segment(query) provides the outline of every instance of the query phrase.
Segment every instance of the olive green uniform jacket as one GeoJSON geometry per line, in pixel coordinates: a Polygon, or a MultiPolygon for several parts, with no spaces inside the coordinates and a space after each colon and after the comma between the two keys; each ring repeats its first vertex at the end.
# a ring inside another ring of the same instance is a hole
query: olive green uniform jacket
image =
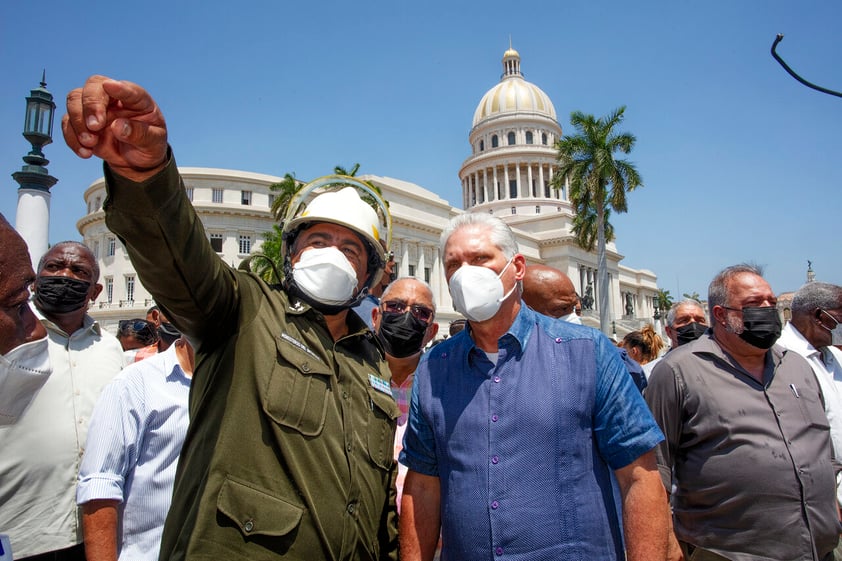
{"type": "Polygon", "coordinates": [[[179,463],[171,509],[164,530],[160,560],[365,560],[398,559],[394,480],[393,441],[398,409],[389,392],[390,375],[379,344],[355,313],[347,313],[348,334],[334,343],[321,314],[252,274],[230,268],[213,251],[178,174],[173,157],[167,168],[141,185],[114,175],[106,165],[106,223],[124,244],[142,282],[169,317],[195,344],[196,366],[190,397],[190,425],[179,463]]]}

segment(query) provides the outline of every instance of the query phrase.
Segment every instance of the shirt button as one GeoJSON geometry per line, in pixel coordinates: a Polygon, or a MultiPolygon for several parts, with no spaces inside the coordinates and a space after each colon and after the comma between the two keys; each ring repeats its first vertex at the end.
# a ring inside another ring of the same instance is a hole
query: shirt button
{"type": "Polygon", "coordinates": [[[496,510],[499,506],[499,505],[498,501],[492,501],[491,506],[492,509],[496,510]]]}
{"type": "Polygon", "coordinates": [[[354,514],[356,510],[355,503],[349,503],[346,509],[348,513],[352,515],[354,514]]]}
{"type": "Polygon", "coordinates": [[[495,554],[498,556],[502,556],[504,551],[502,547],[497,547],[495,550],[495,554]]]}
{"type": "Polygon", "coordinates": [[[343,391],[342,395],[343,399],[347,400],[349,396],[347,391],[343,391]]]}
{"type": "Polygon", "coordinates": [[[497,422],[499,418],[498,415],[494,414],[491,417],[492,422],[497,422]]]}
{"type": "Polygon", "coordinates": [[[500,376],[494,376],[493,380],[495,383],[499,383],[501,380],[500,376]]]}
{"type": "Polygon", "coordinates": [[[251,519],[244,521],[243,529],[247,532],[251,532],[254,528],[254,524],[252,519],[251,519]]]}
{"type": "Polygon", "coordinates": [[[304,372],[308,372],[310,371],[310,367],[308,362],[304,362],[301,366],[301,370],[304,372]]]}
{"type": "Polygon", "coordinates": [[[349,452],[351,452],[352,448],[352,444],[350,442],[346,444],[346,450],[349,452]]]}
{"type": "Polygon", "coordinates": [[[492,464],[497,464],[499,461],[499,457],[496,455],[495,455],[491,457],[492,464]]]}

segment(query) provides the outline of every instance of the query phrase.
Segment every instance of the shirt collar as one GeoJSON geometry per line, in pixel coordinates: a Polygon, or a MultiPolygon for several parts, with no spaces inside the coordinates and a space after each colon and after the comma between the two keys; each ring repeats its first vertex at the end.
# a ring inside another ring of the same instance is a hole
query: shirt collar
{"type": "MultiPolygon", "coordinates": [[[[55,322],[44,316],[36,306],[30,304],[30,307],[37,318],[39,318],[45,327],[65,337],[69,337],[73,335],[65,333],[55,322]]],[[[101,327],[99,323],[86,313],[83,317],[83,323],[81,328],[73,333],[88,331],[98,336],[101,336],[101,327]]]]}
{"type": "Polygon", "coordinates": [[[160,354],[164,363],[164,370],[167,374],[166,375],[167,380],[181,379],[189,381],[192,379],[185,373],[180,364],[176,352],[176,346],[174,342],[167,350],[160,354]]]}
{"type": "Polygon", "coordinates": [[[785,347],[803,356],[807,357],[820,356],[820,352],[804,337],[798,329],[794,327],[792,323],[788,322],[783,328],[779,342],[785,347]]]}

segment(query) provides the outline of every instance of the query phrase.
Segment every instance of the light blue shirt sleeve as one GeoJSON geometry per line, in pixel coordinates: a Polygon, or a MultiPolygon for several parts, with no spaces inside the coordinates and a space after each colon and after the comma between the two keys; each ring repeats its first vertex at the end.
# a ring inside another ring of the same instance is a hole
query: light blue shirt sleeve
{"type": "Polygon", "coordinates": [[[145,416],[142,389],[134,381],[131,375],[134,368],[122,371],[103,391],[94,409],[88,433],[85,450],[80,467],[77,489],[77,504],[82,504],[97,499],[117,500],[123,503],[125,480],[136,464],[143,431],[141,424],[145,416]]]}

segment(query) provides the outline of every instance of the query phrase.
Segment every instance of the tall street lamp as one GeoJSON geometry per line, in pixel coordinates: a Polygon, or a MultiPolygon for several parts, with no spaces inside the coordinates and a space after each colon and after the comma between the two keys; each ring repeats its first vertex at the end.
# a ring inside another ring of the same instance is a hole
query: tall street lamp
{"type": "Polygon", "coordinates": [[[51,187],[59,180],[50,175],[46,167],[49,162],[44,156],[42,148],[52,142],[52,131],[56,105],[50,92],[46,90],[45,70],[39,87],[32,90],[26,100],[26,110],[23,136],[30,142],[32,149],[23,159],[25,165],[11,176],[19,185],[16,218],[16,229],[27,243],[33,268],[37,267],[37,262],[48,249],[48,242],[51,187]]]}

